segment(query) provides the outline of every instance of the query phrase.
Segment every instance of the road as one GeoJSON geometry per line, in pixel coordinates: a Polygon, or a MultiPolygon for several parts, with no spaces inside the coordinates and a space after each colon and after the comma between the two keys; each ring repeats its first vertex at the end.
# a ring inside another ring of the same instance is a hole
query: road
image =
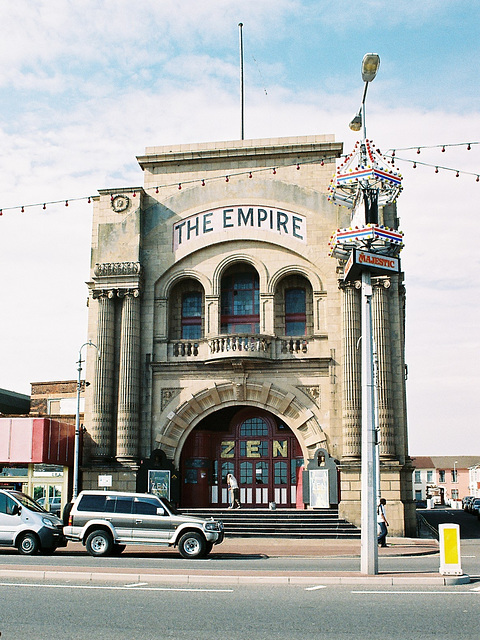
{"type": "Polygon", "coordinates": [[[133,638],[171,640],[211,640],[218,637],[228,640],[295,640],[310,637],[329,640],[356,639],[408,640],[429,638],[464,640],[478,637],[478,622],[480,618],[480,592],[476,585],[436,588],[383,588],[323,586],[320,582],[309,587],[249,586],[224,587],[200,584],[194,587],[152,586],[145,584],[30,584],[18,583],[0,587],[1,608],[0,625],[3,640],[129,640],[133,638]]]}
{"type": "MultiPolygon", "coordinates": [[[[460,522],[462,534],[461,550],[463,571],[473,578],[470,584],[449,586],[364,584],[341,586],[322,581],[314,572],[359,572],[359,558],[348,554],[332,557],[318,555],[276,556],[265,553],[245,553],[232,551],[232,544],[223,553],[221,545],[205,560],[183,560],[175,550],[132,547],[116,558],[92,558],[78,545],[71,545],[52,556],[21,557],[14,550],[0,549],[0,640],[86,640],[122,639],[200,640],[220,637],[224,640],[295,640],[307,637],[334,640],[353,639],[411,640],[422,639],[459,640],[477,638],[480,615],[480,548],[477,521],[462,512],[436,509],[426,516],[433,525],[442,522],[460,522]],[[268,584],[260,580],[249,585],[232,583],[224,577],[231,572],[259,576],[274,572],[311,575],[307,584],[268,584]],[[48,568],[56,572],[49,580],[39,580],[31,575],[9,575],[7,571],[48,568]],[[158,579],[159,574],[193,573],[198,577],[195,584],[158,579]],[[124,576],[115,580],[110,576],[134,569],[146,576],[142,583],[124,576]],[[105,571],[93,581],[66,572],[86,570],[105,571]],[[217,574],[214,580],[204,579],[210,570],[217,574]],[[148,572],[158,575],[149,582],[148,572]]],[[[393,545],[380,553],[379,571],[414,572],[438,572],[439,554],[395,557],[393,545]]]]}

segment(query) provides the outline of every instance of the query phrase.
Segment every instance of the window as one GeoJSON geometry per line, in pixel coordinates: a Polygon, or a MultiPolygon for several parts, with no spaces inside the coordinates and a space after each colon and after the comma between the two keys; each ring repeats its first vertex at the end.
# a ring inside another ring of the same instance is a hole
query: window
{"type": "Polygon", "coordinates": [[[181,318],[182,332],[182,339],[201,339],[202,305],[202,296],[201,292],[186,292],[182,298],[182,314],[181,318]]]}
{"type": "Polygon", "coordinates": [[[274,485],[287,485],[287,462],[283,461],[278,461],[274,463],[274,485]]]}
{"type": "Polygon", "coordinates": [[[243,272],[227,274],[222,278],[221,309],[221,332],[230,334],[237,333],[243,334],[259,333],[259,280],[258,275],[254,270],[247,269],[243,272]]]}
{"type": "Polygon", "coordinates": [[[421,483],[421,471],[419,470],[415,470],[415,477],[414,482],[418,484],[419,483],[421,483]]]}
{"type": "Polygon", "coordinates": [[[415,490],[415,500],[417,501],[421,501],[422,499],[422,491],[420,490],[415,490]]]}
{"type": "Polygon", "coordinates": [[[445,470],[439,470],[439,483],[445,483],[445,470]]]}
{"type": "Polygon", "coordinates": [[[14,507],[16,506],[16,502],[5,494],[0,494],[0,512],[9,515],[13,515],[14,511],[14,507]]]}
{"type": "Polygon", "coordinates": [[[160,502],[154,498],[136,498],[134,502],[134,513],[138,514],[147,515],[157,515],[157,508],[161,508],[160,502]]]}
{"type": "Polygon", "coordinates": [[[433,483],[434,479],[434,474],[433,470],[427,470],[427,482],[429,483],[433,483]]]}
{"type": "Polygon", "coordinates": [[[268,425],[263,419],[259,418],[252,418],[244,421],[241,426],[240,433],[241,436],[268,435],[268,425]]]}
{"type": "Polygon", "coordinates": [[[287,289],[285,292],[285,335],[290,336],[298,336],[306,334],[306,293],[305,289],[296,288],[294,289],[287,289]]]}
{"type": "Polygon", "coordinates": [[[459,498],[459,493],[458,489],[452,489],[451,494],[451,498],[454,500],[458,500],[459,498]]]}
{"type": "Polygon", "coordinates": [[[458,479],[457,478],[457,469],[453,469],[451,472],[451,479],[453,483],[457,483],[458,479]]]}

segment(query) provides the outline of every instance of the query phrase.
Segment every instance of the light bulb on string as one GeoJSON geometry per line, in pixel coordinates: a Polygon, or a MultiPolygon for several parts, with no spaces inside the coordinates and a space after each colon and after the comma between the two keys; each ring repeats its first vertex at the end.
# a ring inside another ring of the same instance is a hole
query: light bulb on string
{"type": "Polygon", "coordinates": [[[439,172],[438,167],[435,167],[435,173],[438,173],[439,172]]]}
{"type": "Polygon", "coordinates": [[[43,206],[43,210],[46,210],[46,203],[44,203],[43,206]]]}
{"type": "Polygon", "coordinates": [[[182,188],[182,186],[180,182],[178,185],[178,190],[181,190],[182,188]]]}
{"type": "Polygon", "coordinates": [[[160,193],[159,192],[159,188],[157,185],[156,190],[156,194],[160,193]]]}
{"type": "Polygon", "coordinates": [[[472,144],[468,143],[467,148],[467,150],[471,150],[471,145],[472,144]]]}
{"type": "Polygon", "coordinates": [[[202,179],[201,186],[205,186],[205,181],[206,180],[202,179]]]}
{"type": "Polygon", "coordinates": [[[227,175],[225,179],[225,180],[228,184],[229,180],[229,176],[227,175]]]}

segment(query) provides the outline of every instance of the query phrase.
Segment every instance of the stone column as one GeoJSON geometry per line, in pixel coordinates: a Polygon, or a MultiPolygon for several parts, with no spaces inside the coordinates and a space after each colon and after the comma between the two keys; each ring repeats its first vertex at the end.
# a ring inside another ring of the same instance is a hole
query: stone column
{"type": "Polygon", "coordinates": [[[372,323],[373,337],[377,354],[377,378],[378,418],[380,433],[380,456],[384,458],[391,458],[395,456],[395,427],[393,407],[393,394],[391,352],[391,339],[389,305],[389,291],[391,283],[388,278],[381,278],[373,282],[372,311],[372,323]]]}
{"type": "Polygon", "coordinates": [[[93,443],[92,454],[93,458],[107,458],[112,456],[113,419],[113,409],[114,405],[113,390],[114,379],[113,375],[114,367],[114,316],[115,292],[111,290],[99,290],[93,292],[93,297],[98,300],[98,306],[97,335],[96,344],[99,350],[99,357],[96,361],[94,387],[91,433],[93,443]]]}
{"type": "Polygon", "coordinates": [[[356,458],[361,456],[361,361],[359,345],[359,341],[361,330],[361,318],[360,293],[355,283],[342,283],[343,295],[343,312],[342,316],[343,336],[343,349],[344,353],[343,364],[343,458],[356,458]]]}
{"type": "Polygon", "coordinates": [[[139,411],[139,392],[140,388],[139,379],[139,359],[140,337],[139,312],[139,289],[120,291],[118,295],[123,297],[121,320],[120,355],[118,399],[117,420],[116,456],[118,460],[133,461],[138,457],[139,411]]]}

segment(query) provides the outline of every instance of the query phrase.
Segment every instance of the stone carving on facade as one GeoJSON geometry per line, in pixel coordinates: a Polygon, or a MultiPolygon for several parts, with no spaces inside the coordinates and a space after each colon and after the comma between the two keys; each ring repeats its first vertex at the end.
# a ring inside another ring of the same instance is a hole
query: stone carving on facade
{"type": "Polygon", "coordinates": [[[125,276],[131,276],[140,275],[141,271],[141,266],[140,262],[132,262],[108,263],[98,263],[95,265],[94,272],[95,276],[100,277],[125,276]]]}
{"type": "Polygon", "coordinates": [[[180,394],[181,390],[180,388],[165,388],[161,390],[161,410],[163,411],[170,401],[174,398],[180,394]]]}
{"type": "Polygon", "coordinates": [[[320,387],[316,385],[310,385],[308,386],[297,386],[297,388],[310,398],[315,404],[320,409],[321,402],[320,387]]]}

